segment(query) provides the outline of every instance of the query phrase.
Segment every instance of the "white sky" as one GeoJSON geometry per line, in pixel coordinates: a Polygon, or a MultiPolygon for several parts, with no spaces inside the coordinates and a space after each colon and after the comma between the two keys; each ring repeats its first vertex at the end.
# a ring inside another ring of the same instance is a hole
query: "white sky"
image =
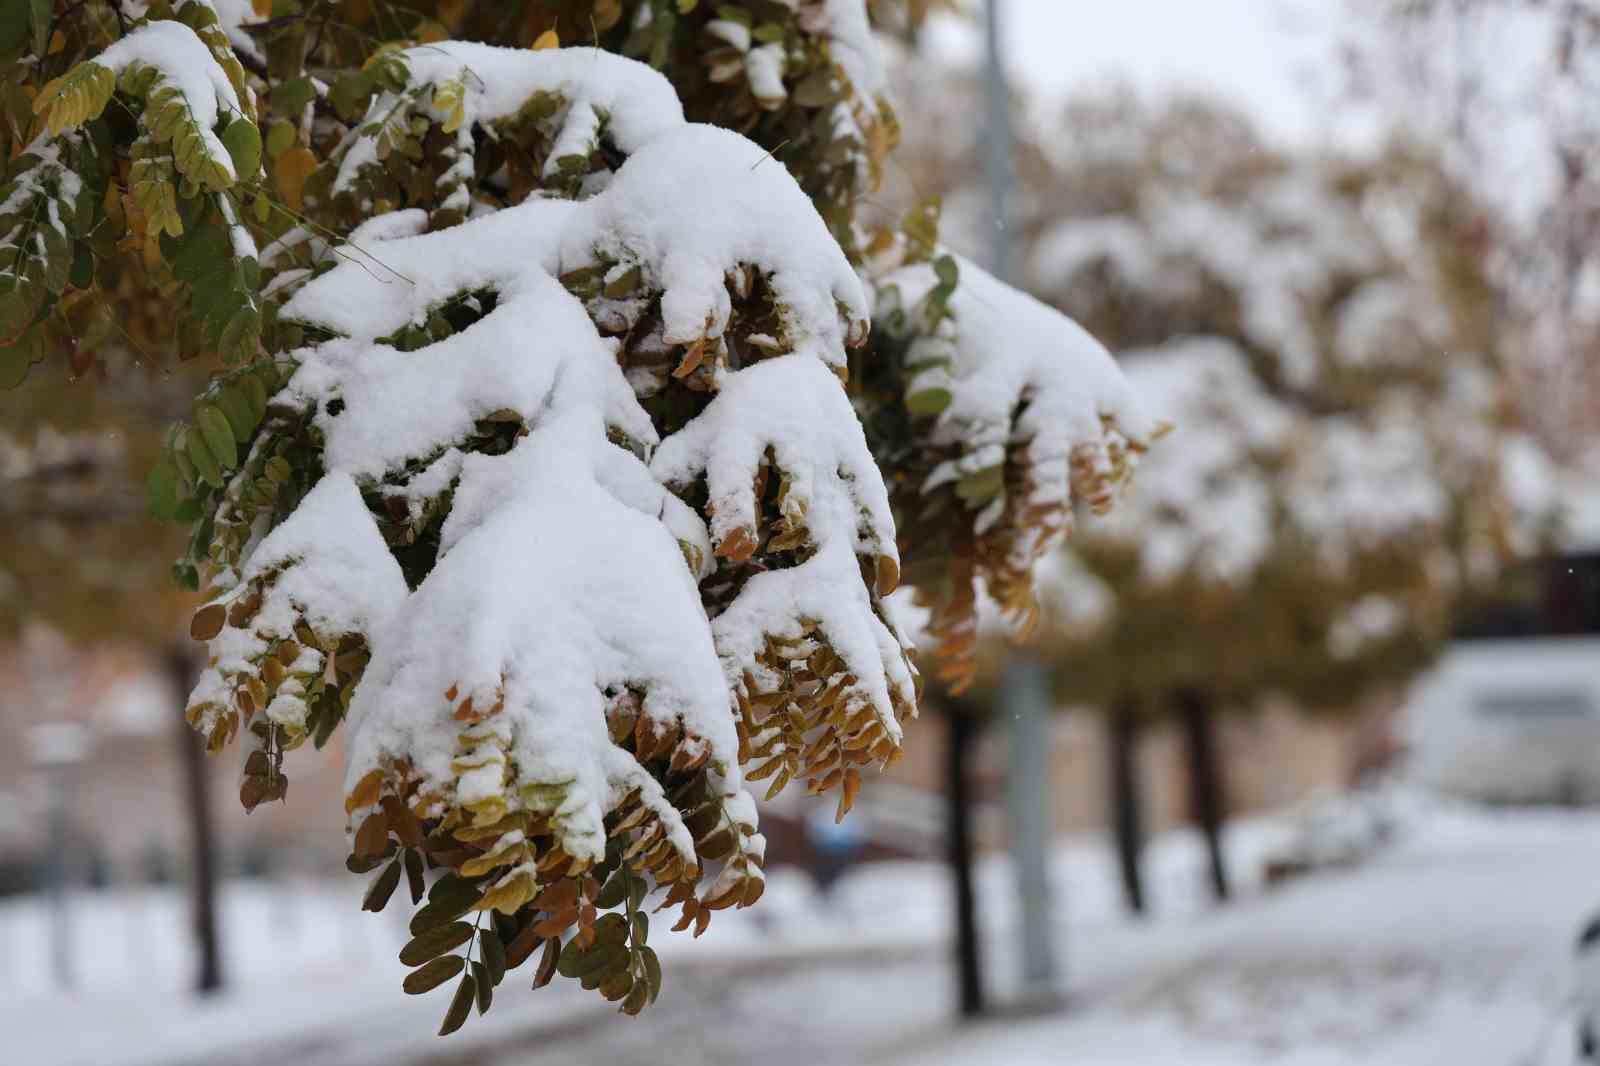
{"type": "MultiPolygon", "coordinates": [[[[1254,115],[1268,136],[1303,143],[1324,137],[1325,101],[1335,78],[1334,27],[1340,0],[1003,0],[1003,23],[1013,77],[1045,102],[1074,91],[1123,83],[1152,96],[1172,89],[1214,94],[1254,115]]],[[[976,62],[982,45],[971,24],[944,17],[928,29],[927,43],[934,52],[956,60],[976,62]]]]}

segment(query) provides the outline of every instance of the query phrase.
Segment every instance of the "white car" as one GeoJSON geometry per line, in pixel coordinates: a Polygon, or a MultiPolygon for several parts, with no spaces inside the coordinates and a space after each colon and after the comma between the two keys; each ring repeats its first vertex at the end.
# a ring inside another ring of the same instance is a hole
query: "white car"
{"type": "Polygon", "coordinates": [[[1408,708],[1407,730],[1415,779],[1439,791],[1489,802],[1600,804],[1600,555],[1585,554],[1550,560],[1526,571],[1511,588],[1513,595],[1469,624],[1434,669],[1414,685],[1408,708]]]}

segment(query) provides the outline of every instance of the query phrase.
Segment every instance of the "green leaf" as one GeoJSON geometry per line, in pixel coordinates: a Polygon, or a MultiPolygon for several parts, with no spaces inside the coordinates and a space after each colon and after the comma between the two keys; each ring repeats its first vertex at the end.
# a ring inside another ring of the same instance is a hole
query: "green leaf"
{"type": "Polygon", "coordinates": [[[609,910],[620,905],[626,896],[628,876],[625,870],[619,868],[606,880],[594,902],[597,908],[603,910],[609,910]]]}
{"type": "Polygon", "coordinates": [[[178,279],[196,285],[196,302],[203,292],[211,289],[219,281],[221,269],[230,257],[231,248],[226,232],[218,225],[204,225],[192,229],[185,238],[179,239],[163,236],[161,240],[163,255],[172,265],[174,274],[178,279]]]}
{"type": "Polygon", "coordinates": [[[653,1004],[658,996],[662,981],[662,971],[658,956],[652,948],[644,947],[639,952],[649,989],[649,1002],[653,1004]]]}
{"type": "Polygon", "coordinates": [[[31,20],[31,12],[29,7],[18,3],[0,4],[0,53],[9,53],[22,50],[28,40],[31,20]]]}
{"type": "Polygon", "coordinates": [[[35,231],[44,244],[44,282],[49,292],[58,296],[65,290],[70,279],[74,255],[72,246],[67,237],[54,226],[49,224],[38,227],[35,231]]]}
{"type": "Polygon", "coordinates": [[[261,166],[263,143],[259,128],[247,119],[240,118],[229,124],[223,132],[221,139],[231,158],[237,177],[242,180],[254,179],[259,175],[261,166]]]}
{"type": "Polygon", "coordinates": [[[455,910],[455,916],[463,914],[477,902],[482,894],[478,886],[453,873],[449,873],[439,879],[431,888],[428,894],[429,904],[447,911],[455,910]]]}
{"type": "Polygon", "coordinates": [[[267,387],[258,372],[251,372],[242,376],[237,383],[250,405],[252,425],[258,424],[264,416],[268,401],[267,387]]]}
{"type": "Polygon", "coordinates": [[[36,329],[9,346],[0,347],[0,389],[11,389],[22,383],[33,365],[43,359],[44,353],[40,330],[36,329]]]}
{"type": "Polygon", "coordinates": [[[492,1003],[493,987],[487,968],[482,961],[474,961],[471,965],[471,974],[470,979],[473,983],[475,989],[478,1011],[480,1015],[487,1012],[492,1003]]]}
{"type": "Polygon", "coordinates": [[[439,1036],[449,1035],[459,1029],[468,1017],[477,994],[477,982],[472,974],[467,974],[463,978],[454,995],[438,1032],[439,1036]]]}
{"type": "Polygon", "coordinates": [[[81,291],[86,291],[92,286],[95,275],[95,257],[87,243],[80,243],[75,246],[69,277],[69,282],[72,287],[81,291]]]}
{"type": "Polygon", "coordinates": [[[380,912],[386,907],[398,884],[401,871],[401,862],[397,857],[379,876],[373,883],[364,897],[362,909],[366,911],[380,912]]]}
{"type": "Polygon", "coordinates": [[[498,985],[503,978],[507,967],[506,950],[499,936],[492,929],[484,928],[479,931],[479,942],[480,956],[485,966],[492,985],[498,985]]]}
{"type": "Polygon", "coordinates": [[[950,390],[943,388],[930,388],[906,396],[906,410],[912,415],[918,417],[931,417],[942,413],[952,401],[953,397],[950,390]]]}
{"type": "Polygon", "coordinates": [[[959,283],[959,270],[958,265],[953,257],[946,255],[940,257],[933,262],[933,269],[940,282],[953,288],[959,283]]]}
{"type": "Polygon", "coordinates": [[[631,1016],[637,1016],[650,1003],[650,990],[646,981],[634,980],[624,998],[620,1009],[622,1013],[631,1016]]]}
{"type": "Polygon", "coordinates": [[[168,521],[173,520],[178,504],[178,473],[175,462],[169,457],[165,457],[151,469],[146,482],[147,505],[151,515],[158,519],[168,521]]]}
{"type": "Polygon", "coordinates": [[[251,403],[241,383],[234,382],[219,392],[216,398],[218,407],[222,410],[237,442],[241,444],[249,441],[255,428],[257,420],[251,403]]]}
{"type": "Polygon", "coordinates": [[[297,120],[304,109],[315,97],[315,88],[310,76],[303,75],[297,78],[280,83],[271,90],[270,101],[272,110],[280,115],[297,120]]]}
{"type": "Polygon", "coordinates": [[[627,919],[620,913],[613,912],[601,916],[594,926],[595,940],[597,944],[622,943],[626,940],[629,927],[627,919]]]}
{"type": "Polygon", "coordinates": [[[259,332],[259,316],[253,307],[245,306],[233,313],[217,336],[217,346],[224,359],[230,361],[238,361],[254,355],[255,340],[259,332]]]}
{"type": "MultiPolygon", "coordinates": [[[[216,458],[211,452],[201,431],[196,428],[190,427],[183,436],[183,449],[199,480],[207,484],[220,488],[224,484],[221,470],[216,458]]],[[[232,448],[230,431],[229,447],[232,448]]]]}
{"type": "Polygon", "coordinates": [[[628,297],[638,288],[643,271],[639,265],[634,265],[617,277],[604,285],[603,294],[607,299],[618,300],[628,297]]]}
{"type": "Polygon", "coordinates": [[[265,146],[267,154],[270,158],[275,159],[295,144],[296,140],[295,128],[290,122],[278,121],[270,125],[267,132],[265,146]]]}
{"type": "Polygon", "coordinates": [[[450,951],[471,939],[473,934],[473,925],[462,920],[415,935],[403,948],[399,955],[400,962],[408,966],[419,966],[450,951]]]}
{"type": "Polygon", "coordinates": [[[956,495],[963,500],[969,509],[977,509],[996,497],[1004,487],[1004,467],[997,465],[966,476],[956,484],[956,495]]]}
{"type": "Polygon", "coordinates": [[[0,278],[0,286],[7,286],[0,294],[0,343],[20,336],[33,320],[39,309],[38,292],[26,282],[16,278],[0,278]]]}
{"type": "Polygon", "coordinates": [[[30,0],[29,5],[34,54],[41,58],[46,55],[50,38],[53,6],[51,0],[30,0]]]}
{"type": "Polygon", "coordinates": [[[231,469],[237,465],[237,454],[233,429],[221,409],[213,404],[202,404],[195,411],[195,421],[211,453],[223,470],[231,469]]]}
{"type": "MultiPolygon", "coordinates": [[[[405,869],[407,876],[409,890],[413,904],[420,902],[423,897],[425,890],[423,863],[420,851],[413,849],[407,849],[404,854],[405,869]]],[[[320,720],[318,734],[322,733],[320,720]]]]}
{"type": "Polygon", "coordinates": [[[403,989],[408,994],[416,995],[429,991],[460,973],[465,967],[464,957],[457,955],[446,955],[432,960],[406,977],[403,983],[403,989]]]}
{"type": "Polygon", "coordinates": [[[585,950],[576,949],[569,945],[563,949],[556,968],[563,976],[581,979],[605,973],[629,957],[626,949],[619,943],[598,943],[585,950]]]}

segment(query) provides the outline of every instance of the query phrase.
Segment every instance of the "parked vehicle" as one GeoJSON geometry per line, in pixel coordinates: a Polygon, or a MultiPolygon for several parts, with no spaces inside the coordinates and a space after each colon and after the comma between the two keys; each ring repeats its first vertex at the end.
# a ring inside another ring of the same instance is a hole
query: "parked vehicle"
{"type": "Polygon", "coordinates": [[[1600,551],[1554,556],[1523,568],[1509,579],[1503,594],[1474,611],[1441,661],[1413,689],[1408,726],[1413,771],[1421,783],[1441,791],[1488,802],[1600,804],[1600,551]]]}

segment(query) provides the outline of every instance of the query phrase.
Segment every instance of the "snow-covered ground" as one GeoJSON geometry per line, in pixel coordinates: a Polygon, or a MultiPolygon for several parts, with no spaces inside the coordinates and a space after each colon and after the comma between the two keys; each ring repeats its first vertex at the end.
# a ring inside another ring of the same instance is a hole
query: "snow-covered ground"
{"type": "MultiPolygon", "coordinates": [[[[777,870],[761,907],[720,916],[694,951],[659,933],[668,975],[661,1001],[640,1020],[617,1019],[609,1005],[563,981],[531,995],[520,972],[507,980],[492,1012],[445,1042],[432,1038],[445,992],[413,1000],[399,992],[402,915],[359,915],[356,884],[232,884],[225,898],[231,993],[198,1007],[184,993],[189,960],[179,900],[160,893],[85,896],[75,901],[77,992],[53,991],[47,950],[48,912],[33,900],[0,905],[0,1025],[9,1060],[45,1066],[472,1063],[498,1066],[680,1062],[953,1065],[1049,1063],[1320,1066],[1355,1062],[1367,1066],[1553,1066],[1570,1063],[1569,968],[1576,929],[1600,903],[1600,813],[1487,812],[1412,802],[1394,843],[1358,868],[1323,873],[1268,891],[1259,884],[1260,860],[1290,837],[1285,819],[1256,821],[1232,829],[1229,844],[1243,889],[1234,905],[1214,910],[1199,891],[1201,854],[1192,834],[1172,834],[1153,843],[1148,864],[1157,917],[1131,924],[1119,913],[1111,855],[1098,842],[1075,842],[1057,855],[1061,949],[1070,975],[1064,1009],[959,1028],[952,1023],[945,876],[936,865],[900,864],[860,868],[839,885],[830,912],[823,913],[806,878],[777,870]]],[[[1014,960],[1007,870],[996,861],[980,877],[991,982],[1005,1001],[1014,960]]]]}

